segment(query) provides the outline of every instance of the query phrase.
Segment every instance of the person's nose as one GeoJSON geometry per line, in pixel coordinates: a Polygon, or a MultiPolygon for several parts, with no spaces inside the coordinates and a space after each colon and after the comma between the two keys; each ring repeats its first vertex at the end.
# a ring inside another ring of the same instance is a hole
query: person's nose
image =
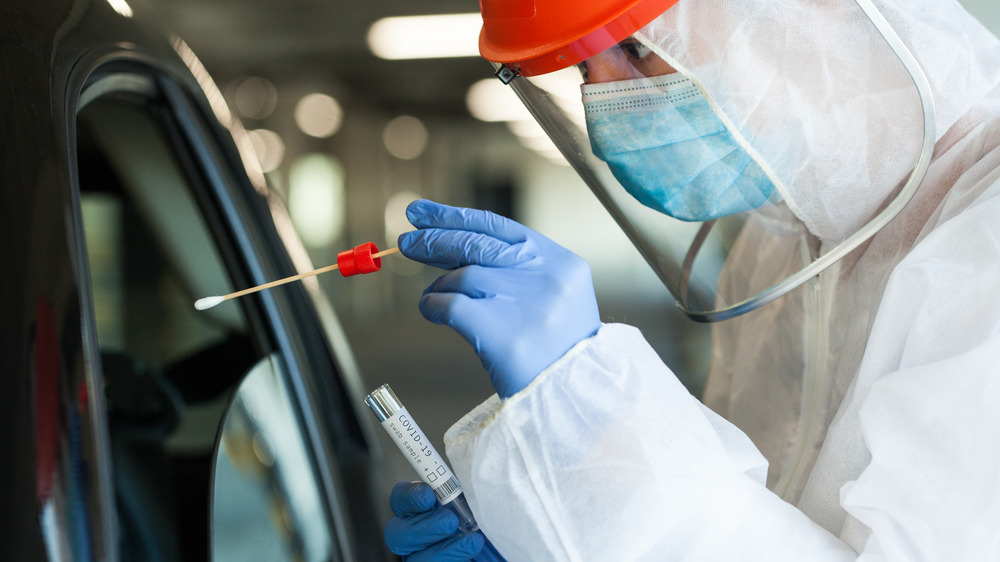
{"type": "Polygon", "coordinates": [[[613,48],[593,56],[585,61],[586,69],[586,83],[592,84],[609,82],[629,79],[633,78],[632,73],[627,72],[628,65],[617,59],[622,55],[613,48]]]}

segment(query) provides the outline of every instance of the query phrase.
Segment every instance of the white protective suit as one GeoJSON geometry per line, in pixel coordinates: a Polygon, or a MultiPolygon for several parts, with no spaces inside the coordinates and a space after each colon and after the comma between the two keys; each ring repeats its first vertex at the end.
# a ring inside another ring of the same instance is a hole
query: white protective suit
{"type": "MultiPolygon", "coordinates": [[[[703,405],[686,391],[633,327],[605,324],[597,335],[578,344],[525,389],[503,402],[494,396],[457,423],[445,435],[447,451],[482,528],[508,560],[760,560],[777,561],[872,560],[917,561],[1000,560],[1000,43],[953,0],[888,0],[875,2],[925,70],[935,97],[937,138],[931,167],[912,202],[876,236],[808,284],[757,311],[714,325],[713,358],[703,405]]],[[[818,3],[801,0],[682,0],[643,32],[698,76],[738,125],[764,113],[794,118],[811,151],[792,177],[784,177],[797,216],[824,245],[839,241],[878,206],[907,172],[919,141],[919,116],[896,114],[900,138],[872,138],[861,131],[830,136],[837,128],[810,111],[824,95],[865,94],[865,78],[880,67],[865,58],[866,41],[824,41],[824,28],[857,23],[838,20],[840,1],[818,3]],[[897,149],[907,161],[884,183],[868,176],[870,159],[891,160],[897,149]],[[746,55],[727,58],[728,66],[684,58],[686,52],[708,53],[712,44],[746,55]],[[824,84],[823,71],[849,64],[859,69],[854,79],[824,84]]],[[[740,236],[725,268],[777,267],[798,249],[751,226],[740,236]]],[[[764,158],[780,159],[782,148],[758,147],[764,158]]]]}

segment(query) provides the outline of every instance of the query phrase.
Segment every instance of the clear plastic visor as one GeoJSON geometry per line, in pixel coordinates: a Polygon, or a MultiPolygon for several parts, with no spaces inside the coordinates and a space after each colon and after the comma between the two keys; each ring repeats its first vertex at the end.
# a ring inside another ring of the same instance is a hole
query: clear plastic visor
{"type": "MultiPolygon", "coordinates": [[[[674,296],[680,308],[695,320],[717,321],[748,312],[802,284],[861,244],[896,214],[919,183],[933,144],[933,127],[924,129],[923,147],[912,154],[916,167],[891,190],[891,195],[850,237],[827,244],[812,234],[791,204],[787,183],[748,140],[744,126],[735,124],[697,77],[698,68],[677,70],[680,64],[639,33],[574,67],[536,77],[517,77],[510,83],[524,104],[636,246],[674,296]]],[[[932,109],[911,82],[911,93],[917,113],[915,146],[919,146],[921,101],[925,120],[932,109]]]]}

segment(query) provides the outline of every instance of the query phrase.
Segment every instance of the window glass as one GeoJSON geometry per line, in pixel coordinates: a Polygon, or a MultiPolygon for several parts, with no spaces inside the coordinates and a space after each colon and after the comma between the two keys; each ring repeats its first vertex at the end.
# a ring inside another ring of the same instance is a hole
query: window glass
{"type": "Polygon", "coordinates": [[[250,560],[286,561],[326,561],[331,559],[331,546],[317,484],[308,470],[307,448],[295,413],[280,358],[275,354],[260,362],[247,376],[236,395],[226,417],[221,434],[220,450],[216,460],[212,514],[212,552],[214,562],[242,562],[250,560]]]}
{"type": "Polygon", "coordinates": [[[251,337],[246,310],[236,302],[199,312],[192,307],[197,298],[233,289],[223,259],[224,249],[217,245],[197,199],[201,180],[181,155],[172,150],[178,137],[153,101],[112,94],[87,104],[78,115],[78,160],[81,201],[112,445],[122,559],[149,561],[195,560],[207,558],[210,484],[214,445],[221,418],[236,385],[265,354],[261,343],[251,337]]]}

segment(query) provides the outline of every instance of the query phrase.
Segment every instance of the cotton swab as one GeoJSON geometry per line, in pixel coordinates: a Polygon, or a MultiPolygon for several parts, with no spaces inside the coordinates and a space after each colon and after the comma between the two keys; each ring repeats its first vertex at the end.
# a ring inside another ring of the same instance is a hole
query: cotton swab
{"type": "Polygon", "coordinates": [[[227,300],[239,297],[284,284],[338,269],[344,277],[374,272],[381,269],[381,257],[399,252],[398,247],[379,252],[374,243],[369,242],[338,254],[336,264],[316,269],[312,271],[292,276],[221,296],[211,296],[198,299],[193,306],[198,310],[205,310],[213,307],[227,300]]]}

